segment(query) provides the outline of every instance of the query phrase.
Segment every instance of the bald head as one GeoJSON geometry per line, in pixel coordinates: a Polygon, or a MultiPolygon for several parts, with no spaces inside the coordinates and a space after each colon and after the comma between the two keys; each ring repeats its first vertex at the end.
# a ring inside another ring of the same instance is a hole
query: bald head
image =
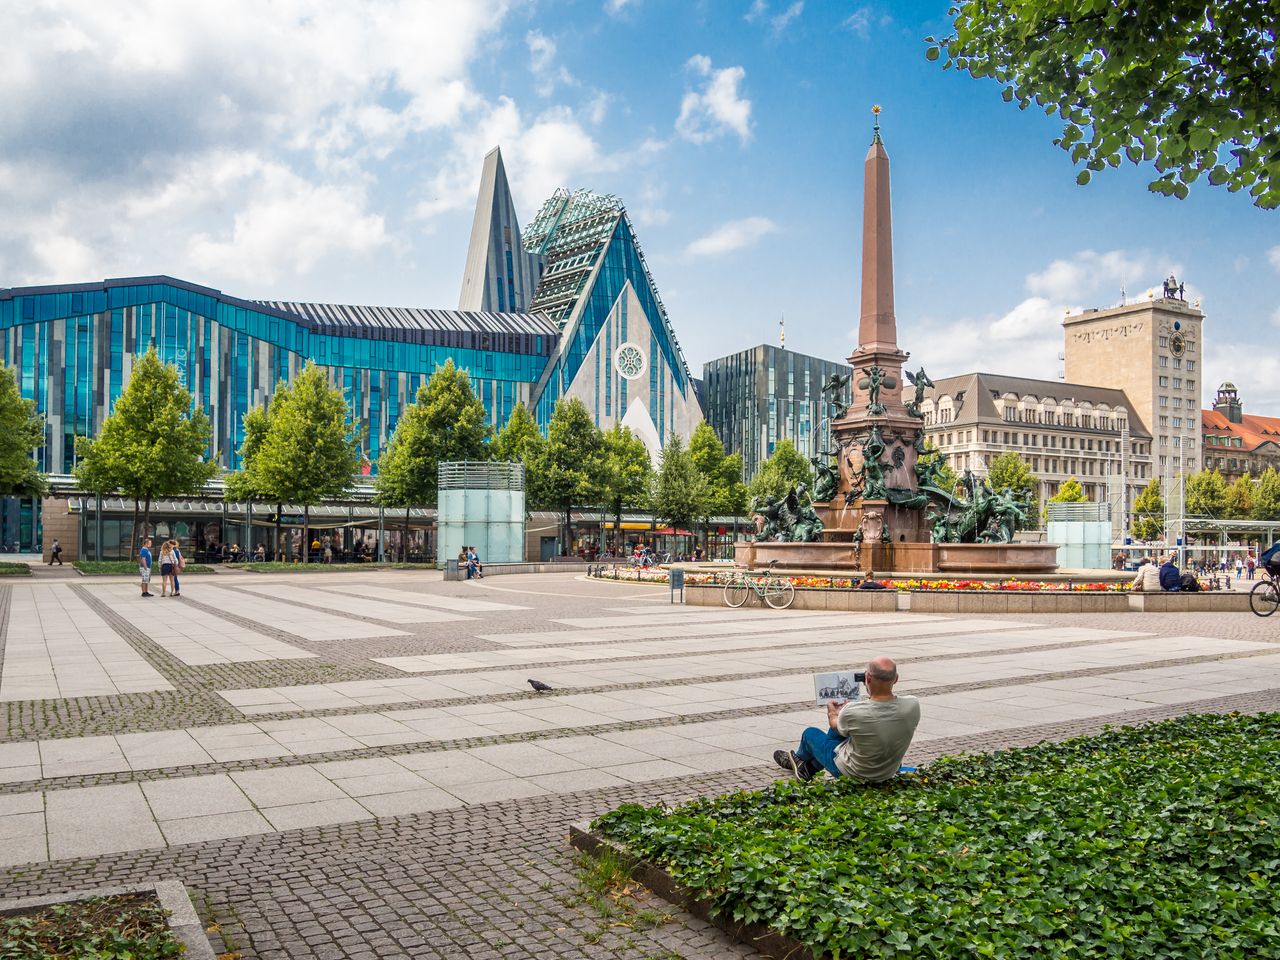
{"type": "Polygon", "coordinates": [[[872,696],[884,696],[892,693],[892,689],[898,678],[897,666],[894,660],[887,656],[879,656],[870,660],[867,665],[866,676],[868,693],[872,696]]]}

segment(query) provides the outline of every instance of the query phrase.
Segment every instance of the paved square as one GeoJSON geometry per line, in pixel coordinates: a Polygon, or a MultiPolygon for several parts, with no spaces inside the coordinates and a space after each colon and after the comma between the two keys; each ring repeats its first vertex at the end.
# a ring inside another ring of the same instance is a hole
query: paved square
{"type": "Polygon", "coordinates": [[[663,587],[587,581],[573,574],[494,578],[483,583],[443,583],[437,574],[395,573],[191,577],[181,600],[141,601],[123,580],[7,586],[8,621],[0,643],[0,760],[0,883],[15,896],[176,875],[198,891],[202,919],[226,932],[223,947],[244,957],[749,957],[755,954],[682,914],[649,931],[611,929],[581,898],[564,836],[568,824],[629,801],[666,801],[766,783],[778,773],[770,754],[821,718],[813,706],[811,672],[860,664],[880,652],[902,663],[902,690],[922,697],[923,717],[909,760],[1063,736],[1196,710],[1275,709],[1280,705],[1280,651],[1269,623],[1247,615],[996,616],[795,612],[672,606],[663,587]],[[551,693],[532,692],[529,677],[551,685],[551,693]]]}

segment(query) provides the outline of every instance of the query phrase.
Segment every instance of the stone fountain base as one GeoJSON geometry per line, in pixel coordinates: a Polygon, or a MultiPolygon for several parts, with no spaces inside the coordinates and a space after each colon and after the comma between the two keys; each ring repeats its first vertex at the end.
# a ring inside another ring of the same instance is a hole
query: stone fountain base
{"type": "Polygon", "coordinates": [[[735,545],[735,564],[752,569],[762,568],[774,561],[779,569],[831,570],[846,573],[869,570],[899,573],[974,573],[1010,575],[1051,573],[1057,569],[1057,544],[1019,543],[966,544],[905,542],[863,544],[859,564],[855,556],[855,544],[848,542],[817,542],[811,543],[738,541],[735,545]]]}

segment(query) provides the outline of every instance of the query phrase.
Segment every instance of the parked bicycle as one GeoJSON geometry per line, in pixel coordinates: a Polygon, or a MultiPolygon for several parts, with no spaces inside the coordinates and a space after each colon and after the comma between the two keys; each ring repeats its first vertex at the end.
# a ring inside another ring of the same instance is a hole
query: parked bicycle
{"type": "Polygon", "coordinates": [[[786,609],[793,603],[795,595],[794,587],[789,578],[780,577],[773,570],[776,560],[769,563],[767,572],[761,575],[744,572],[732,574],[724,588],[724,603],[733,608],[743,607],[752,593],[756,594],[762,602],[775,609],[786,609]]]}
{"type": "Polygon", "coordinates": [[[1280,606],[1280,584],[1277,580],[1277,574],[1268,567],[1259,567],[1262,578],[1250,591],[1249,600],[1251,610],[1260,617],[1267,617],[1275,613],[1280,606]]]}

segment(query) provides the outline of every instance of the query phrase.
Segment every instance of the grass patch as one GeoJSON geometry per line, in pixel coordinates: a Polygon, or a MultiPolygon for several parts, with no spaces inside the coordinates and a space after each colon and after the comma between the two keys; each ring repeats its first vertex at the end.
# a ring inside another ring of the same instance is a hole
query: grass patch
{"type": "Polygon", "coordinates": [[[630,866],[610,850],[603,849],[598,856],[578,855],[579,881],[576,900],[587,904],[599,914],[602,922],[596,929],[585,934],[583,939],[590,944],[595,944],[610,930],[645,930],[660,926],[672,920],[672,913],[653,904],[654,898],[650,891],[633,879],[630,866]]]}
{"type": "Polygon", "coordinates": [[[249,562],[231,567],[259,573],[309,573],[354,572],[373,570],[400,569],[417,569],[432,570],[436,569],[435,564],[394,562],[388,563],[336,563],[328,564],[312,562],[308,564],[280,562],[249,562]]]}
{"type": "Polygon", "coordinates": [[[36,960],[59,958],[130,958],[134,960],[162,960],[181,956],[182,948],[168,927],[167,915],[153,897],[135,895],[97,898],[77,903],[56,905],[17,915],[0,918],[0,956],[36,960]]]}
{"type": "MultiPolygon", "coordinates": [[[[137,562],[127,561],[103,561],[75,560],[71,565],[83,574],[92,576],[119,575],[137,575],[139,568],[137,562]]],[[[179,576],[185,576],[191,574],[206,574],[215,572],[212,566],[201,564],[187,563],[179,576]]],[[[156,561],[152,569],[152,577],[157,580],[160,576],[159,565],[156,561]]]]}
{"type": "Polygon", "coordinates": [[[1036,747],[936,761],[915,777],[872,788],[836,779],[808,785],[785,781],[765,790],[698,800],[673,809],[628,804],[594,822],[595,829],[661,867],[723,917],[762,923],[832,957],[897,957],[1100,958],[1104,957],[1247,958],[1280,956],[1280,784],[1274,772],[1280,740],[1280,713],[1255,716],[1194,716],[1036,747]]]}
{"type": "Polygon", "coordinates": [[[29,565],[25,563],[7,562],[0,562],[0,576],[26,576],[31,574],[29,565]]]}

